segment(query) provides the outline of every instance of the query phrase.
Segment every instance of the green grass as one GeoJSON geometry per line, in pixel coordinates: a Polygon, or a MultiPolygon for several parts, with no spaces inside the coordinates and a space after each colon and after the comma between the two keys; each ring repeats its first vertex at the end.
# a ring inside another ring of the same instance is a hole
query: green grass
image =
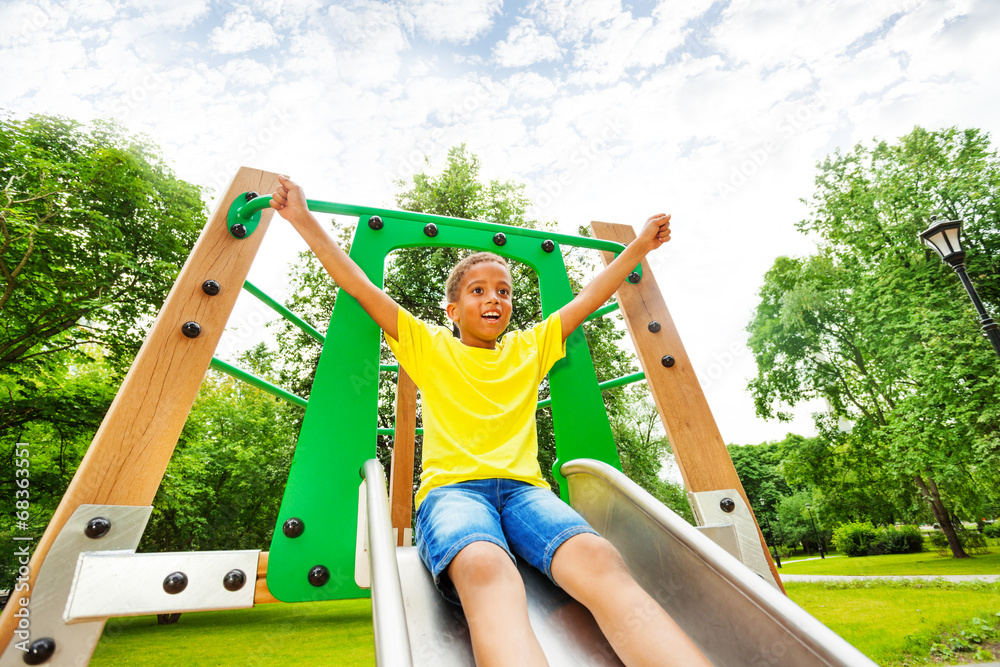
{"type": "Polygon", "coordinates": [[[96,666],[114,666],[159,667],[163,665],[207,666],[226,665],[312,665],[335,664],[341,667],[375,665],[370,600],[362,599],[327,602],[262,605],[251,609],[231,611],[184,613],[177,624],[158,626],[155,616],[114,619],[108,621],[91,663],[96,666]]]}
{"type": "MultiPolygon", "coordinates": [[[[109,620],[95,654],[92,665],[160,666],[165,664],[204,665],[292,665],[303,664],[374,665],[370,601],[366,600],[264,605],[247,610],[182,614],[179,624],[158,627],[154,616],[109,620]]],[[[898,664],[907,649],[915,655],[926,655],[933,635],[945,627],[965,623],[977,615],[1000,611],[1000,585],[870,581],[839,584],[785,583],[789,597],[881,665],[898,664]]],[[[797,563],[783,568],[782,573],[893,575],[908,574],[971,574],[1000,572],[1000,553],[960,561],[925,553],[856,558],[838,558],[797,563]]]]}
{"type": "Polygon", "coordinates": [[[938,556],[933,552],[856,557],[843,557],[804,561],[784,561],[780,574],[840,575],[882,576],[899,575],[951,575],[1000,574],[1000,551],[993,548],[989,554],[963,559],[938,556]]]}
{"type": "Polygon", "coordinates": [[[943,627],[964,623],[976,615],[1000,611],[1000,586],[979,584],[943,586],[933,584],[900,586],[885,584],[858,588],[834,587],[819,583],[785,583],[789,597],[880,665],[900,664],[907,654],[927,655],[930,639],[924,647],[914,635],[931,637],[943,627]]]}

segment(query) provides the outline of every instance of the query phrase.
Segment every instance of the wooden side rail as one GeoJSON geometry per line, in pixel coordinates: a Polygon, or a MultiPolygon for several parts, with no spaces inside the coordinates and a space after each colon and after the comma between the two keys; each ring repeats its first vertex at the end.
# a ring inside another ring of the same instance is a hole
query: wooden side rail
{"type": "Polygon", "coordinates": [[[400,365],[398,372],[395,418],[395,429],[391,462],[391,474],[389,494],[391,522],[397,536],[397,546],[410,546],[407,536],[412,523],[414,456],[415,451],[416,403],[417,387],[400,365]]]}
{"type": "MultiPolygon", "coordinates": [[[[628,330],[632,339],[687,490],[693,493],[736,488],[752,514],[753,509],[747,497],[677,330],[647,260],[642,260],[642,278],[638,284],[625,286],[617,291],[617,298],[628,330]],[[666,354],[673,357],[673,365],[668,368],[661,361],[666,354]],[[658,332],[651,331],[649,325],[653,320],[660,324],[658,332]]],[[[595,237],[627,244],[635,239],[635,232],[629,225],[595,222],[591,225],[595,237]]],[[[780,589],[784,590],[758,524],[757,531],[771,572],[780,589]]],[[[602,251],[602,258],[606,266],[613,260],[612,254],[602,251]]]]}
{"type": "Polygon", "coordinates": [[[177,279],[50,522],[35,549],[30,564],[29,590],[12,597],[0,618],[0,645],[7,646],[18,623],[13,611],[20,609],[19,598],[32,596],[36,576],[57,534],[80,504],[147,506],[152,503],[178,438],[251,265],[265,235],[273,212],[265,209],[258,228],[249,238],[240,241],[229,234],[226,219],[230,203],[243,192],[271,193],[278,187],[277,174],[241,167],[220,200],[177,279]],[[188,321],[198,322],[202,332],[195,338],[187,338],[180,329],[188,321]],[[222,290],[211,297],[202,290],[202,283],[209,278],[220,283],[222,290]]]}

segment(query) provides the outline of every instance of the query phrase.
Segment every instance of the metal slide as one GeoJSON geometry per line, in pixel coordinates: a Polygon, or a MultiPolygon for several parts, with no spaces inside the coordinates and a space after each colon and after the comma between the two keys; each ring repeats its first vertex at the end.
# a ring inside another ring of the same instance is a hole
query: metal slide
{"type": "MultiPolygon", "coordinates": [[[[676,515],[616,469],[599,461],[580,459],[566,463],[561,471],[568,479],[571,503],[593,527],[618,548],[638,582],[662,605],[717,667],[875,666],[871,660],[827,628],[700,531],[676,515]]],[[[368,531],[376,656],[378,665],[447,667],[474,665],[466,622],[460,608],[447,602],[438,594],[414,547],[396,547],[390,524],[384,474],[378,461],[366,462],[368,531]]],[[[527,591],[530,620],[551,666],[621,665],[589,613],[530,566],[519,566],[527,591]]],[[[643,611],[637,609],[635,622],[642,622],[643,611]]]]}

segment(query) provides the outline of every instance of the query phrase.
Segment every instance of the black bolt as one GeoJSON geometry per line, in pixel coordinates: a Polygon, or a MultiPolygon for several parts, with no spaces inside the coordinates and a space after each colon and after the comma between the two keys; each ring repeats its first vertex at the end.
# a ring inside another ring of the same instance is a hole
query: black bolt
{"type": "Polygon", "coordinates": [[[249,191],[244,194],[244,198],[246,202],[252,201],[254,199],[260,196],[259,195],[258,193],[254,191],[249,191]]]}
{"type": "Polygon", "coordinates": [[[199,323],[192,321],[187,321],[182,327],[182,333],[187,337],[192,338],[196,338],[200,335],[201,331],[201,327],[199,323]]]}
{"type": "Polygon", "coordinates": [[[233,236],[240,239],[245,238],[247,233],[246,227],[242,224],[237,223],[231,227],[230,231],[233,236]]]}
{"type": "Polygon", "coordinates": [[[497,232],[493,237],[493,241],[497,246],[501,246],[505,245],[506,241],[506,236],[501,232],[497,232]]]}
{"type": "Polygon", "coordinates": [[[673,366],[675,362],[674,358],[670,355],[664,355],[661,359],[661,364],[665,367],[669,368],[673,366]]]}
{"type": "Polygon", "coordinates": [[[424,228],[424,232],[426,236],[430,237],[434,237],[438,234],[438,230],[436,224],[432,223],[428,223],[424,228]]]}
{"type": "Polygon", "coordinates": [[[382,229],[384,225],[383,221],[380,216],[375,215],[371,216],[368,222],[368,226],[373,230],[378,230],[382,229]]]}
{"type": "Polygon", "coordinates": [[[661,326],[659,322],[654,320],[654,321],[649,322],[648,326],[648,330],[652,333],[657,333],[661,330],[661,326]]]}
{"type": "Polygon", "coordinates": [[[104,517],[95,517],[90,520],[85,528],[84,532],[87,537],[93,539],[98,539],[106,535],[112,526],[110,520],[104,517]]]}
{"type": "Polygon", "coordinates": [[[203,282],[202,287],[203,292],[210,296],[215,296],[220,292],[221,288],[220,284],[216,281],[211,279],[203,282]]]}
{"type": "Polygon", "coordinates": [[[325,566],[321,565],[314,566],[309,572],[308,577],[309,583],[316,587],[320,587],[326,584],[330,578],[330,572],[325,566]]]}
{"type": "Polygon", "coordinates": [[[224,576],[223,585],[226,590],[233,592],[240,590],[246,584],[246,574],[241,570],[237,569],[233,569],[224,576]]]}
{"type": "Polygon", "coordinates": [[[733,512],[736,506],[735,502],[731,498],[723,498],[720,502],[720,507],[724,512],[729,513],[733,512]]]}
{"type": "Polygon", "coordinates": [[[169,594],[179,594],[185,589],[188,583],[188,577],[183,573],[178,571],[167,575],[163,582],[163,590],[169,594]]]}
{"type": "Polygon", "coordinates": [[[304,531],[304,523],[301,519],[292,517],[284,522],[282,529],[284,535],[290,538],[298,538],[304,531]]]}
{"type": "Polygon", "coordinates": [[[28,649],[24,654],[23,659],[24,663],[31,665],[37,665],[42,664],[50,659],[54,653],[56,646],[55,641],[51,638],[45,637],[32,642],[28,649]]]}
{"type": "Polygon", "coordinates": [[[542,242],[541,248],[546,252],[550,253],[554,250],[555,246],[554,242],[550,240],[546,240],[542,242]]]}
{"type": "Polygon", "coordinates": [[[641,279],[641,275],[637,272],[632,272],[628,277],[628,282],[633,284],[637,284],[641,279]]]}

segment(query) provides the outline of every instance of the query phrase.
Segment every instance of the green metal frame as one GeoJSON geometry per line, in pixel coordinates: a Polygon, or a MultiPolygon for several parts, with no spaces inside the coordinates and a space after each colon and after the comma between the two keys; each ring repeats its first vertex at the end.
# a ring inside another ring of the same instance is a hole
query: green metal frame
{"type": "MultiPolygon", "coordinates": [[[[267,581],[271,593],[284,602],[362,597],[369,594],[354,583],[355,545],[358,510],[358,471],[375,453],[379,372],[390,369],[379,364],[381,330],[352,296],[342,292],[336,302],[318,365],[271,545],[267,581]],[[289,518],[298,518],[306,527],[299,537],[286,537],[281,528],[289,518]],[[307,575],[316,565],[325,567],[330,577],[323,585],[313,586],[307,575]]],[[[349,254],[375,285],[382,287],[386,256],[394,250],[413,247],[457,247],[492,251],[528,265],[538,274],[543,315],[548,316],[574,298],[561,252],[543,250],[541,240],[619,252],[624,248],[620,244],[494,224],[310,200],[308,208],[318,212],[359,216],[349,254]],[[423,230],[428,221],[437,225],[438,235],[429,238],[423,230]],[[367,221],[376,214],[383,220],[382,229],[371,229],[367,221]],[[507,237],[504,246],[494,244],[493,235],[500,230],[507,237]]],[[[552,470],[565,498],[567,486],[559,471],[563,462],[577,458],[595,458],[621,468],[590,353],[581,328],[567,338],[567,355],[548,373],[557,457],[552,470]]],[[[243,205],[238,214],[252,206],[259,210],[268,205],[265,196],[243,205]]]]}

